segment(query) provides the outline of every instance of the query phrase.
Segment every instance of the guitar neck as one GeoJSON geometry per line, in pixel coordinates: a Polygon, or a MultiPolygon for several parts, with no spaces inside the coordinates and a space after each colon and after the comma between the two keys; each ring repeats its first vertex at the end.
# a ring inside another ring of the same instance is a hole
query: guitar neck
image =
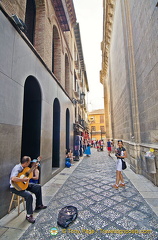
{"type": "Polygon", "coordinates": [[[29,175],[35,168],[36,166],[36,162],[30,169],[28,172],[29,175]]]}

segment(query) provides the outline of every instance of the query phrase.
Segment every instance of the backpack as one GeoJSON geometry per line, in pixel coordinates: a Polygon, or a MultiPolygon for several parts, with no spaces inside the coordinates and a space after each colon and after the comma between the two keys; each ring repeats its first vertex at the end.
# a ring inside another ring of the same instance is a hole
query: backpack
{"type": "Polygon", "coordinates": [[[64,228],[67,228],[71,222],[72,223],[77,218],[78,212],[77,208],[73,206],[67,206],[63,208],[59,211],[57,222],[58,225],[64,228]]]}

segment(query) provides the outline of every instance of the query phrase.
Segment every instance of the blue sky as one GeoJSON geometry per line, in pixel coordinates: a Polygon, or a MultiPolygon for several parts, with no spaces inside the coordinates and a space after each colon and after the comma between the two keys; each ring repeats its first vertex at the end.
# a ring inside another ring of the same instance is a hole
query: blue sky
{"type": "Polygon", "coordinates": [[[103,101],[103,87],[101,83],[100,85],[100,77],[99,72],[101,69],[101,47],[103,24],[103,0],[73,0],[75,8],[76,13],[77,21],[80,25],[80,28],[82,43],[84,58],[86,66],[89,85],[90,91],[88,98],[89,98],[89,111],[96,109],[104,108],[103,101]]]}

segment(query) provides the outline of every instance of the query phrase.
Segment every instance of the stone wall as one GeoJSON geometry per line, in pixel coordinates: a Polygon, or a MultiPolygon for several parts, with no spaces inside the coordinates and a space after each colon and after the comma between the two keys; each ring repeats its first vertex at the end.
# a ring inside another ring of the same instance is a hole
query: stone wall
{"type": "Polygon", "coordinates": [[[146,143],[158,143],[158,83],[157,79],[158,71],[158,40],[158,28],[157,24],[158,8],[156,7],[157,1],[144,1],[129,1],[129,5],[130,9],[132,30],[133,38],[134,54],[136,73],[138,96],[139,122],[140,120],[140,134],[141,142],[146,143]]]}
{"type": "Polygon", "coordinates": [[[113,129],[113,137],[117,139],[120,138],[127,140],[130,138],[131,129],[130,128],[130,108],[128,84],[128,78],[129,78],[128,74],[127,65],[126,61],[127,61],[125,42],[124,39],[123,24],[121,20],[122,16],[121,15],[121,6],[120,1],[116,1],[116,5],[114,19],[113,29],[109,58],[109,74],[107,78],[109,78],[108,86],[109,85],[110,85],[111,95],[110,100],[111,110],[113,129]]]}
{"type": "MultiPolygon", "coordinates": [[[[158,73],[158,30],[157,19],[158,9],[156,6],[157,0],[151,1],[139,0],[116,0],[115,3],[114,17],[110,21],[110,27],[112,30],[108,55],[104,55],[107,60],[108,58],[108,69],[105,74],[103,82],[105,91],[105,107],[107,132],[109,133],[109,137],[114,138],[116,142],[119,139],[123,139],[128,152],[128,156],[131,165],[131,169],[137,173],[142,174],[152,181],[156,185],[158,185],[158,168],[157,161],[158,157],[157,153],[158,145],[158,83],[157,79],[158,73]],[[144,156],[146,151],[149,151],[150,147],[154,147],[156,156],[155,163],[157,170],[157,174],[150,174],[147,170],[144,156]]],[[[105,12],[108,12],[108,2],[104,10],[104,21],[107,21],[105,12]]],[[[107,39],[103,39],[102,45],[104,46],[108,45],[107,39]]],[[[104,69],[102,69],[102,74],[104,73],[104,69]]],[[[105,51],[103,47],[103,53],[105,51]]]]}
{"type": "Polygon", "coordinates": [[[0,153],[0,166],[1,164],[0,175],[1,184],[0,189],[1,194],[0,203],[0,217],[4,216],[7,212],[11,196],[9,189],[9,178],[11,170],[15,164],[19,163],[21,156],[21,147],[22,125],[23,113],[24,85],[28,76],[33,76],[37,81],[41,89],[42,99],[41,131],[40,144],[40,153],[42,157],[41,170],[41,183],[43,184],[53,176],[54,172],[52,168],[52,149],[53,117],[53,103],[55,98],[59,99],[60,107],[60,167],[59,165],[60,170],[65,167],[66,129],[66,109],[68,108],[70,112],[70,147],[73,148],[73,121],[74,123],[73,114],[73,105],[69,97],[52,74],[45,65],[42,59],[36,52],[29,42],[26,41],[22,33],[18,32],[5,15],[1,11],[0,13],[0,72],[0,97],[1,101],[0,110],[0,140],[1,144],[0,153]]]}

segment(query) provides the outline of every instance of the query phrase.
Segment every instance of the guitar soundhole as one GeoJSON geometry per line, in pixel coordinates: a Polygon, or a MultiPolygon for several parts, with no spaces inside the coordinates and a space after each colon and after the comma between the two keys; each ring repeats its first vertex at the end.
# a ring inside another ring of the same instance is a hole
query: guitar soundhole
{"type": "Polygon", "coordinates": [[[29,175],[28,171],[27,173],[26,171],[25,176],[28,177],[29,175]]]}

